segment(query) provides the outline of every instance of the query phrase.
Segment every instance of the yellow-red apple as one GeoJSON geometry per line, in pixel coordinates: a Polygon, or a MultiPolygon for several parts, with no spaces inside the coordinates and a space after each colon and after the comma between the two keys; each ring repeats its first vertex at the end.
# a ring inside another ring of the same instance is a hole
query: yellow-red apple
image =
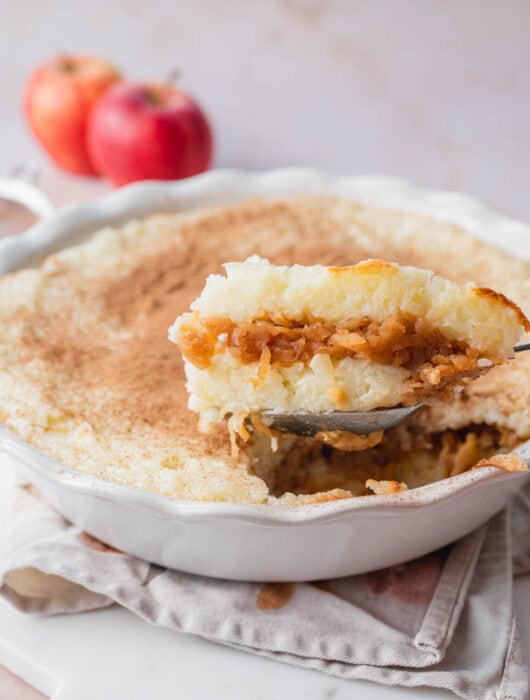
{"type": "Polygon", "coordinates": [[[180,179],[200,173],[208,168],[212,155],[212,134],[207,118],[196,102],[173,85],[160,84],[122,83],[112,87],[91,111],[88,128],[88,143],[89,153],[97,170],[117,186],[139,180],[154,179],[180,179]]]}
{"type": "Polygon", "coordinates": [[[32,75],[27,83],[24,95],[24,105],[26,116],[36,137],[54,161],[62,168],[73,173],[91,175],[96,174],[87,150],[86,141],[87,119],[96,101],[115,83],[121,79],[119,72],[107,61],[98,57],[87,55],[62,55],[39,67],[32,75]]]}

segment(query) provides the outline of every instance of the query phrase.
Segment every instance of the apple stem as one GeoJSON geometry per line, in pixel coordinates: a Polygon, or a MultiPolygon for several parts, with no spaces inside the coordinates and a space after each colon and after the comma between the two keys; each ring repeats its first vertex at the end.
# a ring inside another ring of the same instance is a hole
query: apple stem
{"type": "Polygon", "coordinates": [[[64,54],[59,57],[58,61],[58,65],[61,71],[66,72],[74,72],[76,69],[76,65],[75,61],[69,54],[64,54]]]}
{"type": "Polygon", "coordinates": [[[182,75],[182,73],[181,69],[175,68],[173,68],[169,73],[166,79],[166,83],[170,86],[174,86],[180,79],[182,75]]]}

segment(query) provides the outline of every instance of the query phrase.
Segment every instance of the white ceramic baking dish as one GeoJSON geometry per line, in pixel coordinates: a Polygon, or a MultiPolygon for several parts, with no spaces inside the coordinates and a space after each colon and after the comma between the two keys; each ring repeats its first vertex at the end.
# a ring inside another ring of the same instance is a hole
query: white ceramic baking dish
{"type": "MultiPolygon", "coordinates": [[[[396,564],[432,551],[470,532],[503,507],[528,476],[523,473],[509,473],[493,467],[484,467],[420,488],[392,496],[369,496],[310,506],[295,507],[194,502],[170,499],[100,480],[58,462],[17,437],[0,424],[0,450],[5,458],[12,460],[66,518],[108,544],[158,564],[198,574],[243,580],[292,581],[346,576],[396,564]]],[[[38,263],[43,256],[63,247],[83,241],[104,224],[117,224],[155,212],[184,210],[242,200],[254,195],[269,199],[301,193],[328,193],[376,205],[404,208],[454,222],[506,250],[530,259],[530,227],[494,214],[474,200],[457,194],[425,191],[398,180],[379,177],[335,178],[314,170],[288,169],[259,174],[218,170],[180,183],[142,183],[121,189],[93,203],[69,206],[19,237],[0,242],[0,274],[38,263]]],[[[517,451],[530,461],[530,442],[517,451]]]]}

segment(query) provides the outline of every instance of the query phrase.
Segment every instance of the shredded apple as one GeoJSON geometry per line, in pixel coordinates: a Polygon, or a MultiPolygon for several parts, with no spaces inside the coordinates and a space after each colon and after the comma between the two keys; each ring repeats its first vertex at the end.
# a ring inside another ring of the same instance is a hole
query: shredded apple
{"type": "Polygon", "coordinates": [[[288,320],[280,316],[259,318],[237,323],[226,317],[199,318],[197,313],[193,321],[182,327],[178,344],[182,353],[187,360],[200,369],[208,369],[215,354],[228,350],[241,364],[260,362],[260,379],[269,365],[290,366],[298,362],[307,363],[318,353],[324,353],[335,359],[362,357],[383,364],[406,368],[411,372],[410,391],[415,394],[420,393],[425,385],[441,387],[456,376],[478,371],[479,352],[463,344],[448,340],[441,332],[423,320],[406,315],[389,317],[381,322],[364,318],[347,322],[339,325],[319,320],[297,321],[288,320]]]}

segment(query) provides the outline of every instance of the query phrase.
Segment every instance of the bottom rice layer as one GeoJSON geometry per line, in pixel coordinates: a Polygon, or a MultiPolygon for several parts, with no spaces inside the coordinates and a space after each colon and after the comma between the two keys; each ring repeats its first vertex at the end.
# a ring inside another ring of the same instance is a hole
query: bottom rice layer
{"type": "MultiPolygon", "coordinates": [[[[514,433],[482,424],[469,429],[453,430],[429,434],[416,432],[406,426],[400,426],[387,432],[380,443],[368,449],[351,452],[339,450],[312,438],[279,438],[278,458],[267,459],[261,454],[250,461],[250,470],[267,484],[272,500],[287,504],[325,501],[377,493],[391,493],[409,488],[414,488],[462,473],[489,458],[497,465],[509,470],[525,469],[524,462],[510,453],[519,442],[514,433]]],[[[250,455],[256,446],[243,448],[250,455]]]]}

